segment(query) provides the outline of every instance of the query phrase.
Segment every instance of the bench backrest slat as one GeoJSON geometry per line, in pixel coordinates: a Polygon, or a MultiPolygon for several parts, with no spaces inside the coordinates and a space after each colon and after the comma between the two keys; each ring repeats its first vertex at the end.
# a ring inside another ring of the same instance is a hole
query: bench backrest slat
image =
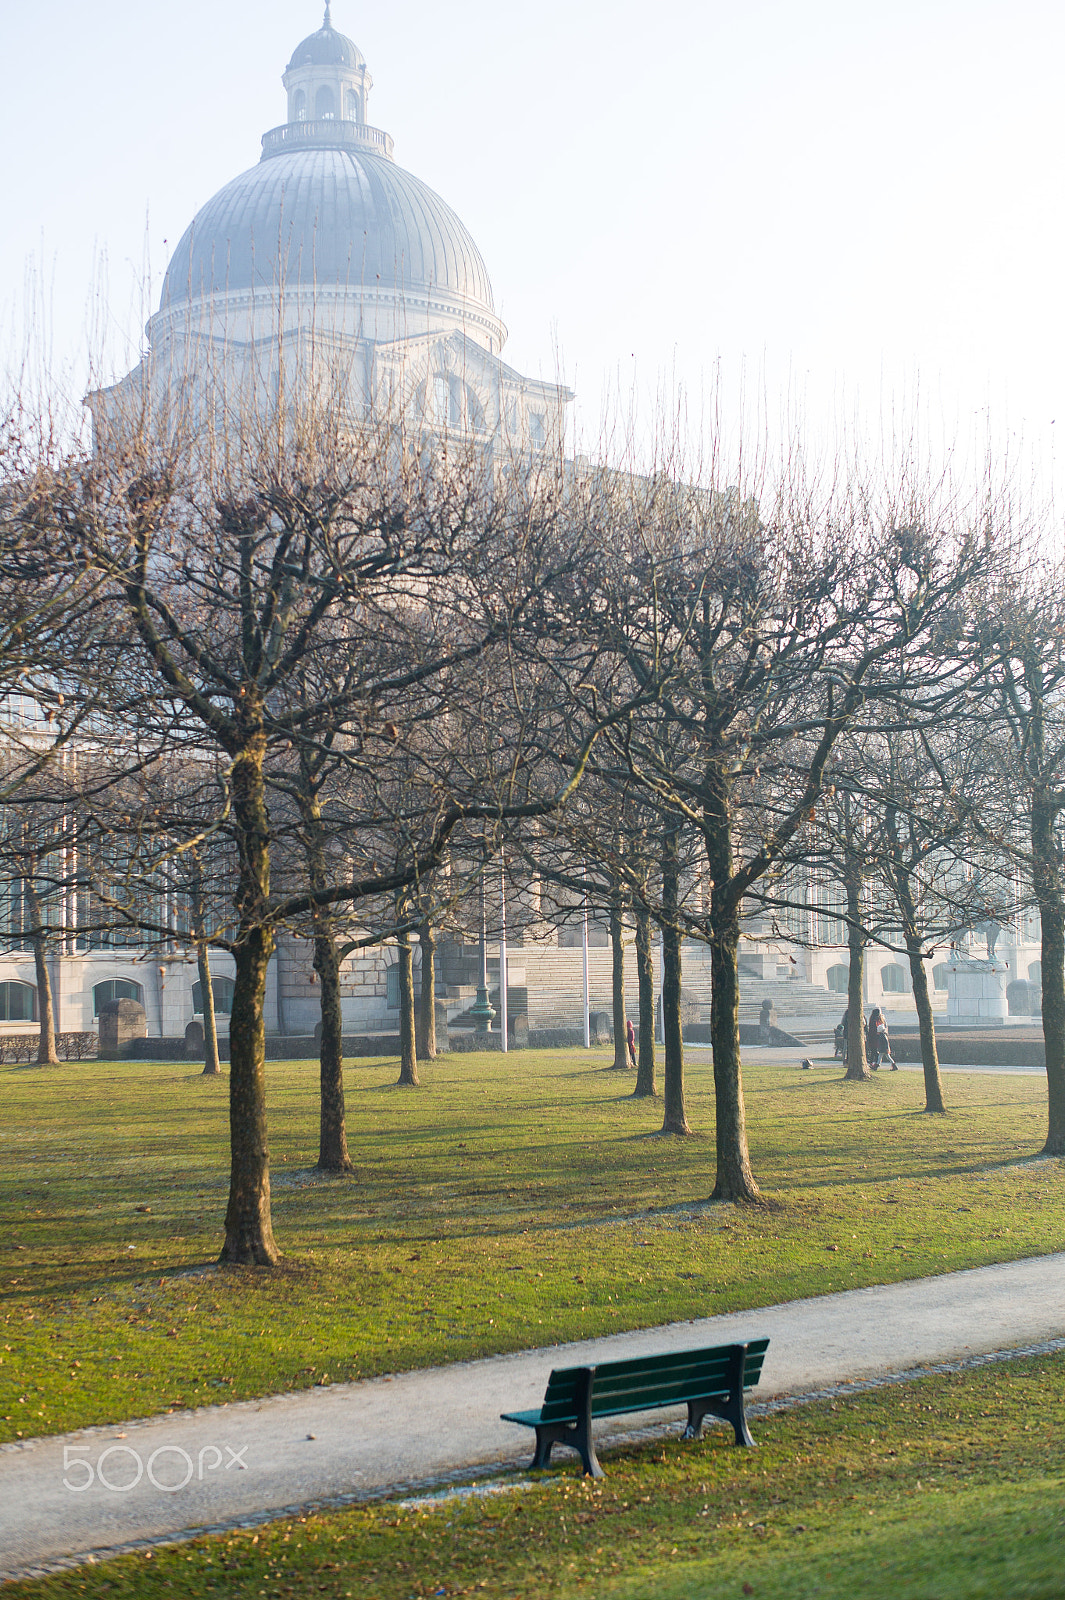
{"type": "MultiPolygon", "coordinates": [[[[592,1399],[592,1415],[603,1416],[727,1394],[731,1347],[718,1346],[694,1351],[672,1352],[658,1356],[634,1358],[596,1365],[592,1399]]],[[[565,1420],[573,1416],[578,1381],[583,1368],[555,1369],[550,1376],[541,1413],[544,1422],[565,1420]]],[[[749,1341],[744,1371],[744,1388],[749,1388],[758,1382],[769,1339],[749,1341]]]]}

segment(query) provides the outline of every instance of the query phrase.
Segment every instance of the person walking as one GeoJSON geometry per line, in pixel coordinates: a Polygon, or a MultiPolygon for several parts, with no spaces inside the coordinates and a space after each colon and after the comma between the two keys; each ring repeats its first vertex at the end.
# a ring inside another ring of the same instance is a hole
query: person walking
{"type": "Polygon", "coordinates": [[[881,1060],[888,1062],[893,1071],[898,1071],[897,1065],[891,1055],[888,1026],[883,1012],[879,1006],[875,1006],[869,1016],[866,1032],[866,1054],[872,1071],[878,1070],[881,1060]]]}
{"type": "Polygon", "coordinates": [[[633,1022],[630,1017],[626,1022],[626,1036],[627,1050],[629,1063],[632,1069],[637,1069],[637,1058],[635,1034],[633,1022]]]}

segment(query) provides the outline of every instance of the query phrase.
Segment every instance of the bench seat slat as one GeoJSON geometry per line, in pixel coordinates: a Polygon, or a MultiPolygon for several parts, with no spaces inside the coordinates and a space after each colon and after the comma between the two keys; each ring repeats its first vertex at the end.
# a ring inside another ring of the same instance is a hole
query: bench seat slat
{"type": "Polygon", "coordinates": [[[543,1422],[542,1410],[538,1409],[518,1412],[501,1414],[501,1419],[514,1422],[529,1427],[536,1427],[543,1422]]]}

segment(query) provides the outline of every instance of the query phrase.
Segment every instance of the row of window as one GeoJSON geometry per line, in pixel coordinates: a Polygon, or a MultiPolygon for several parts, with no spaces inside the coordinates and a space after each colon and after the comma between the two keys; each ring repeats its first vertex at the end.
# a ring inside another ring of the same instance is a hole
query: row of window
{"type": "MultiPolygon", "coordinates": [[[[913,987],[909,969],[896,962],[880,968],[881,985],[883,993],[909,993],[913,987]]],[[[829,990],[838,993],[846,993],[848,989],[849,969],[846,964],[837,964],[828,969],[826,977],[829,990]]],[[[1039,988],[1041,984],[1041,963],[1037,961],[1029,964],[1027,985],[1023,980],[1017,980],[1008,987],[1016,990],[1019,998],[1018,984],[1039,988]]],[[[945,992],[948,986],[948,965],[940,962],[931,969],[933,986],[936,991],[945,992]]]]}
{"type": "MultiPolygon", "coordinates": [[[[0,982],[0,1022],[35,1022],[39,1020],[36,988],[32,985],[17,981],[0,982]]],[[[143,1004],[144,994],[143,986],[132,980],[119,978],[99,982],[93,989],[93,1017],[97,1019],[103,1006],[113,1000],[130,999],[143,1004]]],[[[213,977],[212,986],[216,1013],[227,1015],[231,1013],[234,988],[233,980],[226,977],[213,977]]],[[[196,1014],[203,1014],[203,993],[201,984],[197,981],[192,986],[193,1009],[196,1014]]]]}

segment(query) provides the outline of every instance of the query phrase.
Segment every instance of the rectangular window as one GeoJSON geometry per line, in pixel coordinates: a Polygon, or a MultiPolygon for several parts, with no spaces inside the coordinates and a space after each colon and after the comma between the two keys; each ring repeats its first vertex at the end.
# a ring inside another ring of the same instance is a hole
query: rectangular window
{"type": "Polygon", "coordinates": [[[400,1008],[400,974],[398,965],[393,965],[386,969],[386,1008],[398,1012],[400,1008]]]}

